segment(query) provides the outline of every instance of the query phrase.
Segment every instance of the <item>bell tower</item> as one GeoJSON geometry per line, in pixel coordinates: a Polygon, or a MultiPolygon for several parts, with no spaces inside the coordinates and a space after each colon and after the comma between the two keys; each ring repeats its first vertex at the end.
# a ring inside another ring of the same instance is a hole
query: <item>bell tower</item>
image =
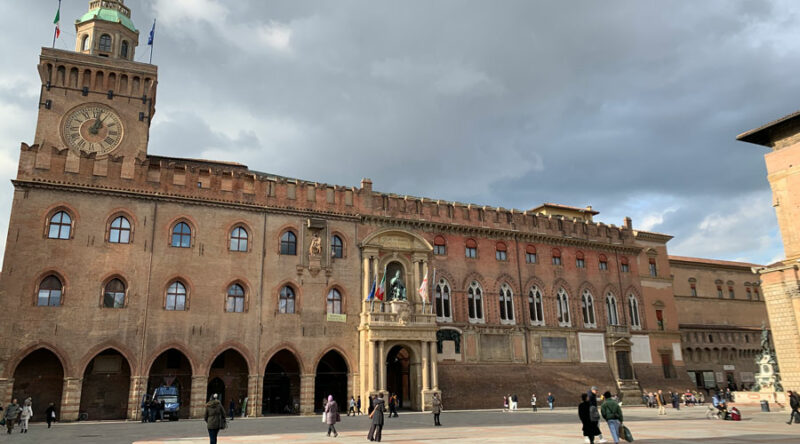
{"type": "Polygon", "coordinates": [[[92,154],[99,158],[110,156],[123,159],[122,177],[132,174],[135,158],[143,159],[147,152],[150,125],[155,109],[157,78],[157,66],[134,61],[139,32],[131,19],[131,12],[122,0],[90,0],[88,12],[76,21],[76,48],[75,52],[43,47],[38,68],[41,84],[38,119],[34,143],[44,147],[50,146],[58,150],[69,149],[65,172],[77,172],[80,166],[80,157],[92,154]]]}

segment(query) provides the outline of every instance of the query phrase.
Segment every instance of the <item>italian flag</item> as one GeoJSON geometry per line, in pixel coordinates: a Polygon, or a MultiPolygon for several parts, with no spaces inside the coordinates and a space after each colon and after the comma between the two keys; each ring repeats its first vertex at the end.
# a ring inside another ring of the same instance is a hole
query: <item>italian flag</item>
{"type": "Polygon", "coordinates": [[[55,35],[57,39],[60,35],[60,4],[59,2],[59,7],[55,16],[54,22],[55,26],[55,35]]]}
{"type": "Polygon", "coordinates": [[[381,281],[375,293],[375,297],[380,300],[382,301],[384,300],[385,292],[385,286],[386,270],[384,270],[384,273],[381,281]]]}

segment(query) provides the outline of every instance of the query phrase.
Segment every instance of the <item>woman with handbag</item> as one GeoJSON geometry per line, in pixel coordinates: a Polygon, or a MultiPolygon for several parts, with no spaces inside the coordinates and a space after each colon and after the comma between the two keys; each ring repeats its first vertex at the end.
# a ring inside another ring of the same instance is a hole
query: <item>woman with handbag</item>
{"type": "Polygon", "coordinates": [[[597,406],[592,406],[588,399],[588,393],[581,393],[581,402],[578,407],[578,414],[582,424],[583,435],[588,438],[590,444],[594,444],[594,437],[601,434],[598,425],[599,420],[593,420],[590,411],[591,407],[595,407],[597,406]]]}
{"type": "Polygon", "coordinates": [[[210,444],[217,444],[217,436],[220,430],[226,428],[225,410],[218,398],[219,398],[218,394],[213,394],[211,401],[207,402],[204,419],[207,425],[210,440],[210,444]]]}
{"type": "Polygon", "coordinates": [[[371,419],[371,424],[367,438],[370,441],[375,441],[380,442],[382,437],[382,428],[384,424],[384,405],[383,394],[379,393],[377,398],[374,399],[374,407],[369,416],[371,419]]]}
{"type": "Polygon", "coordinates": [[[326,421],[328,425],[328,429],[327,436],[330,437],[332,431],[334,433],[334,437],[338,437],[338,433],[335,428],[335,424],[340,421],[340,417],[338,409],[338,405],[331,394],[327,399],[327,403],[325,406],[325,411],[326,421]]]}

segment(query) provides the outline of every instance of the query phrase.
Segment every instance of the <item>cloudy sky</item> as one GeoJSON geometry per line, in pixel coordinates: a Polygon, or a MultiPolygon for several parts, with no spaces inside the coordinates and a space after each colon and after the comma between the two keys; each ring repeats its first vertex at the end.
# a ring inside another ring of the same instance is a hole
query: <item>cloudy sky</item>
{"type": "MultiPolygon", "coordinates": [[[[136,59],[147,61],[147,36],[154,17],[158,19],[153,62],[159,65],[159,94],[149,153],[243,162],[256,170],[338,185],[357,185],[362,177],[372,177],[375,190],[526,210],[547,201],[596,208],[603,222],[618,224],[631,215],[637,228],[672,234],[671,254],[768,263],[783,255],[766,177],[762,147],[735,141],[736,135],[800,108],[800,2],[756,1],[400,1],[127,0],[142,40],[136,59]]],[[[50,46],[57,0],[2,1],[0,91],[0,248],[4,247],[20,141],[33,141],[39,84],[35,68],[40,46],[50,46]]],[[[61,13],[63,33],[55,47],[74,50],[74,20],[88,10],[88,0],[64,0],[61,13]]]]}

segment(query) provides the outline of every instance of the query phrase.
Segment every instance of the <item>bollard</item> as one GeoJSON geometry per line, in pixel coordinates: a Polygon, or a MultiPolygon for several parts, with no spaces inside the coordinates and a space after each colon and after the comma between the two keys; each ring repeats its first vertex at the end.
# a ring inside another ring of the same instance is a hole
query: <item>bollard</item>
{"type": "Polygon", "coordinates": [[[768,401],[764,400],[763,400],[760,402],[761,406],[761,411],[764,412],[770,412],[769,404],[768,401]]]}

